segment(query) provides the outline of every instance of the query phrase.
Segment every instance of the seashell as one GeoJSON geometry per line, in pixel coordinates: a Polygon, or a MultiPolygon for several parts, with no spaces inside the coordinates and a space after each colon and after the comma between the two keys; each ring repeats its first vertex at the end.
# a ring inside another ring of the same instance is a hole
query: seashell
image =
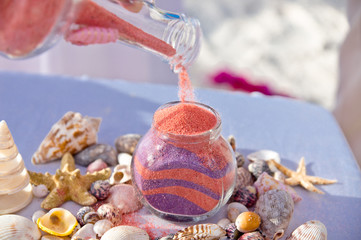
{"type": "Polygon", "coordinates": [[[243,234],[240,238],[237,239],[239,240],[264,240],[264,239],[261,233],[257,231],[253,232],[251,232],[243,234]]]}
{"type": "MultiPolygon", "coordinates": [[[[252,162],[256,161],[257,160],[262,160],[267,162],[268,161],[272,160],[272,159],[278,163],[281,163],[281,159],[279,154],[277,152],[270,150],[259,150],[261,151],[254,152],[247,155],[247,159],[252,162]]],[[[273,166],[270,166],[271,171],[274,172],[278,169],[277,168],[273,166]]]]}
{"type": "Polygon", "coordinates": [[[197,224],[199,225],[194,225],[186,228],[177,232],[175,235],[173,239],[176,240],[197,239],[203,239],[205,240],[216,239],[226,235],[226,231],[222,228],[216,224],[197,224]]]}
{"type": "Polygon", "coordinates": [[[67,112],[60,120],[51,127],[51,129],[40,145],[36,152],[32,155],[32,162],[35,164],[44,163],[60,158],[67,152],[74,154],[93,144],[95,144],[97,140],[97,134],[101,120],[100,118],[94,118],[86,116],[84,117],[79,113],[71,112],[67,112]]]}
{"type": "Polygon", "coordinates": [[[83,220],[83,219],[86,213],[92,212],[96,211],[92,208],[93,207],[87,206],[80,208],[77,213],[76,216],[76,218],[80,225],[85,225],[85,224],[83,220]]]}
{"type": "Polygon", "coordinates": [[[122,225],[124,226],[118,226],[111,229],[106,232],[101,238],[101,240],[148,240],[150,239],[148,234],[147,233],[147,232],[142,229],[132,226],[126,226],[122,225]]]}
{"type": "Polygon", "coordinates": [[[104,180],[100,180],[96,181],[91,184],[90,193],[94,196],[99,200],[103,200],[107,198],[109,194],[109,191],[111,186],[109,182],[110,181],[104,180]]]}
{"type": "Polygon", "coordinates": [[[236,163],[237,161],[237,166],[238,168],[243,166],[245,162],[245,160],[244,156],[240,153],[236,151],[235,153],[236,163]]]}
{"type": "Polygon", "coordinates": [[[103,219],[96,222],[93,227],[93,231],[97,234],[98,237],[101,237],[107,231],[113,227],[113,223],[110,221],[106,219],[103,219]]]}
{"type": "Polygon", "coordinates": [[[276,180],[272,177],[266,173],[263,173],[257,180],[254,184],[254,185],[257,190],[257,192],[258,196],[259,196],[270,190],[275,189],[280,189],[285,191],[289,193],[294,201],[295,203],[301,200],[303,200],[302,199],[292,187],[276,180]]]}
{"type": "Polygon", "coordinates": [[[134,187],[130,185],[124,184],[117,184],[119,185],[115,185],[110,188],[110,194],[108,198],[107,197],[106,202],[110,203],[119,209],[120,209],[123,214],[128,213],[130,213],[139,210],[142,206],[142,205],[136,194],[134,187]]]}
{"type": "Polygon", "coordinates": [[[139,141],[142,136],[138,134],[127,134],[117,138],[115,141],[115,146],[118,153],[127,153],[132,155],[139,141]]]}
{"type": "Polygon", "coordinates": [[[261,220],[260,216],[257,213],[253,212],[242,212],[237,218],[235,222],[235,224],[236,226],[239,231],[244,233],[246,232],[250,232],[254,231],[259,227],[261,220]]]}
{"type": "Polygon", "coordinates": [[[217,222],[217,226],[218,225],[224,229],[228,226],[226,225],[228,225],[232,222],[227,218],[224,218],[220,220],[217,222]]]}
{"type": "Polygon", "coordinates": [[[87,170],[87,172],[92,173],[98,171],[99,171],[108,167],[108,166],[102,159],[98,159],[88,165],[87,170]]]}
{"type": "Polygon", "coordinates": [[[253,185],[253,180],[252,175],[246,168],[240,167],[238,168],[237,169],[237,176],[235,190],[251,185],[253,185]]]}
{"type": "Polygon", "coordinates": [[[35,224],[37,222],[38,218],[39,218],[45,215],[46,213],[46,212],[42,210],[37,210],[39,211],[34,212],[32,216],[32,220],[35,224]]]}
{"type": "Polygon", "coordinates": [[[227,215],[229,220],[233,223],[234,223],[239,214],[241,214],[243,212],[248,212],[247,206],[246,208],[243,204],[237,202],[233,202],[229,204],[228,203],[227,210],[227,215]]]}
{"type": "Polygon", "coordinates": [[[159,237],[154,240],[172,240],[175,234],[168,234],[167,236],[163,237],[159,237]]]}
{"type": "Polygon", "coordinates": [[[236,149],[236,141],[234,136],[232,135],[230,135],[227,140],[228,140],[228,142],[235,153],[236,149]]]}
{"type": "Polygon", "coordinates": [[[256,203],[257,199],[257,191],[255,187],[251,186],[247,186],[245,187],[244,187],[235,191],[233,195],[232,199],[234,202],[238,202],[246,206],[247,207],[251,207],[256,203]]]}
{"type": "Polygon", "coordinates": [[[28,239],[26,240],[36,240],[40,239],[41,235],[41,233],[38,228],[37,225],[30,220],[22,216],[16,215],[1,215],[0,218],[0,224],[1,228],[0,233],[0,239],[3,240],[28,239]]]}
{"type": "Polygon", "coordinates": [[[123,174],[123,176],[119,182],[120,183],[125,183],[131,180],[131,166],[132,156],[126,153],[120,153],[118,156],[118,162],[119,164],[115,167],[113,172],[122,172],[123,174]]]}
{"type": "Polygon", "coordinates": [[[284,183],[286,178],[285,175],[280,171],[278,170],[274,172],[274,176],[273,176],[275,180],[279,181],[280,182],[284,183]]]}
{"type": "Polygon", "coordinates": [[[231,223],[227,225],[225,229],[226,231],[226,236],[231,239],[238,239],[241,234],[241,233],[237,228],[235,224],[236,223],[231,223]]]}
{"type": "Polygon", "coordinates": [[[45,232],[56,236],[67,236],[71,234],[78,223],[75,217],[68,210],[61,208],[54,208],[38,219],[37,222],[38,227],[45,232]]]}
{"type": "Polygon", "coordinates": [[[305,239],[322,240],[327,240],[327,230],[324,224],[321,222],[317,220],[311,220],[301,225],[294,230],[287,239],[288,240],[301,240],[305,239]]]}
{"type": "Polygon", "coordinates": [[[70,240],[70,238],[68,237],[62,237],[51,235],[46,235],[42,236],[41,240],[70,240]]]}
{"type": "Polygon", "coordinates": [[[43,184],[39,184],[41,185],[33,186],[33,190],[32,191],[34,196],[38,198],[42,198],[48,195],[49,192],[47,187],[43,184]]]}
{"type": "Polygon", "coordinates": [[[101,218],[109,220],[113,225],[117,226],[121,224],[122,218],[122,214],[121,210],[117,208],[111,204],[107,203],[100,206],[97,211],[101,217],[101,218]]]}
{"type": "Polygon", "coordinates": [[[288,226],[293,214],[294,208],[294,203],[289,193],[283,190],[274,189],[264,193],[264,194],[260,196],[256,204],[255,211],[261,218],[260,230],[267,238],[276,239],[276,240],[282,237],[288,226]]]}
{"type": "Polygon", "coordinates": [[[96,160],[99,159],[103,160],[108,166],[115,166],[117,163],[117,154],[115,149],[111,146],[107,144],[95,144],[93,145],[88,147],[83,150],[75,155],[74,158],[75,159],[75,163],[80,165],[83,166],[87,166],[96,160]]]}
{"type": "Polygon", "coordinates": [[[74,240],[83,240],[97,239],[96,234],[93,229],[94,225],[90,223],[86,224],[81,228],[73,235],[71,239],[74,240]]]}
{"type": "Polygon", "coordinates": [[[90,224],[94,224],[98,221],[102,219],[99,213],[97,212],[89,212],[85,214],[83,218],[83,221],[85,224],[92,223],[90,224]]]}
{"type": "Polygon", "coordinates": [[[6,214],[18,211],[26,206],[31,202],[33,194],[31,193],[32,187],[29,183],[29,176],[25,167],[24,162],[22,157],[19,153],[10,131],[5,121],[3,119],[0,123],[0,204],[0,214],[6,214]]]}
{"type": "Polygon", "coordinates": [[[272,175],[273,174],[268,165],[266,161],[262,160],[257,160],[248,165],[248,169],[250,173],[251,172],[254,177],[257,178],[264,172],[266,172],[270,175],[272,175]]]}
{"type": "Polygon", "coordinates": [[[122,178],[123,180],[124,174],[124,173],[120,171],[118,171],[117,165],[114,169],[112,174],[109,180],[110,184],[113,185],[121,183],[122,178]]]}

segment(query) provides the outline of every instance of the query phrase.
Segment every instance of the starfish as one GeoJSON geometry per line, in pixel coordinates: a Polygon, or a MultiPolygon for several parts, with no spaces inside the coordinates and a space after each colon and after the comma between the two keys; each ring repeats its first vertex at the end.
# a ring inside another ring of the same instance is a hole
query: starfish
{"type": "Polygon", "coordinates": [[[299,163],[298,167],[296,171],[293,171],[287,168],[273,160],[270,160],[269,164],[272,164],[277,167],[280,171],[288,177],[285,181],[286,184],[294,186],[295,185],[300,185],[309,191],[315,192],[320,194],[324,194],[324,192],[316,188],[313,184],[332,184],[337,182],[337,180],[330,180],[314,176],[308,176],[306,173],[306,169],[305,165],[304,158],[302,157],[299,163]]]}
{"type": "Polygon", "coordinates": [[[101,180],[105,180],[109,178],[112,171],[108,168],[91,173],[86,173],[86,175],[81,175],[80,170],[75,167],[74,159],[70,153],[67,153],[62,157],[60,169],[57,169],[55,175],[52,175],[47,172],[46,174],[28,171],[30,178],[30,182],[35,185],[44,184],[50,192],[41,204],[41,207],[48,210],[59,206],[69,200],[73,201],[81,205],[92,205],[98,200],[88,192],[91,185],[94,181],[101,180]]]}

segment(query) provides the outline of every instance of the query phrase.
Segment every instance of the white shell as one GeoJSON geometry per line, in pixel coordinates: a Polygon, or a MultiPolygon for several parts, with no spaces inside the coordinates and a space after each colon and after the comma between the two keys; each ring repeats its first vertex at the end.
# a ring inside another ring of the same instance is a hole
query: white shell
{"type": "Polygon", "coordinates": [[[41,185],[33,186],[33,195],[38,198],[42,198],[48,195],[49,192],[47,188],[44,184],[39,184],[41,185]]]}
{"type": "Polygon", "coordinates": [[[32,216],[32,220],[35,224],[37,220],[37,219],[45,215],[46,213],[46,212],[42,210],[37,210],[39,211],[34,212],[32,216]]]}
{"type": "Polygon", "coordinates": [[[96,239],[96,234],[93,229],[94,225],[89,223],[88,223],[78,230],[72,237],[72,239],[76,239],[76,237],[85,238],[83,239],[88,239],[92,238],[96,239]]]}
{"type": "MultiPolygon", "coordinates": [[[[282,162],[281,161],[280,156],[277,152],[270,150],[259,150],[261,151],[254,152],[247,155],[247,159],[252,162],[259,160],[267,161],[272,160],[272,159],[278,163],[282,162]]],[[[273,166],[270,166],[271,171],[277,171],[277,168],[273,166]]]]}
{"type": "Polygon", "coordinates": [[[217,225],[218,225],[223,228],[226,229],[224,228],[232,222],[227,218],[222,218],[224,219],[220,219],[217,223],[217,225]]]}
{"type": "Polygon", "coordinates": [[[13,240],[18,239],[35,240],[39,240],[41,236],[41,232],[39,230],[36,224],[31,221],[31,220],[19,215],[3,215],[1,216],[0,217],[0,239],[3,240],[13,240]]]}
{"type": "Polygon", "coordinates": [[[112,228],[105,233],[101,238],[101,240],[148,240],[150,239],[148,234],[147,233],[147,232],[142,229],[132,226],[119,226],[112,228]]]}
{"type": "Polygon", "coordinates": [[[103,219],[96,222],[93,227],[93,231],[100,237],[106,232],[113,227],[113,223],[110,221],[106,219],[103,219]]]}
{"type": "Polygon", "coordinates": [[[289,237],[288,236],[287,240],[302,240],[306,239],[321,240],[327,240],[327,230],[324,224],[321,222],[317,220],[311,220],[301,225],[293,231],[289,237]]]}
{"type": "Polygon", "coordinates": [[[234,223],[240,213],[245,212],[249,211],[247,207],[242,204],[238,202],[231,202],[227,207],[227,215],[229,220],[233,223],[234,223]]]}
{"type": "Polygon", "coordinates": [[[197,224],[199,225],[194,225],[186,228],[176,233],[173,239],[174,240],[185,240],[192,239],[196,240],[200,239],[205,240],[218,239],[226,235],[226,231],[221,227],[216,224],[197,224]]]}
{"type": "Polygon", "coordinates": [[[110,180],[111,182],[111,184],[122,183],[129,182],[127,181],[131,180],[131,171],[130,167],[131,165],[132,157],[130,154],[126,153],[122,153],[118,154],[118,165],[114,168],[112,176],[110,180]],[[121,180],[117,182],[114,178],[113,175],[117,173],[118,172],[122,172],[123,174],[123,176],[121,180]]]}

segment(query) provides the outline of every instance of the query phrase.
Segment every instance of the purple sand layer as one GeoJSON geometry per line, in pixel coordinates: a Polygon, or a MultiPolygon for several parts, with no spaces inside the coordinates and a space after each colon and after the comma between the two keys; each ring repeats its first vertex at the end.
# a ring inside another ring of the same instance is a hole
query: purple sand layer
{"type": "Polygon", "coordinates": [[[153,195],[149,195],[145,196],[146,199],[152,207],[161,211],[168,213],[178,214],[185,215],[199,215],[207,213],[205,210],[193,203],[183,198],[170,194],[155,194],[153,195]]]}
{"type": "MultiPolygon", "coordinates": [[[[225,176],[230,170],[228,162],[222,169],[217,170],[212,168],[211,166],[208,168],[202,165],[202,160],[195,154],[185,149],[177,147],[171,144],[166,143],[162,142],[165,143],[161,145],[160,150],[156,152],[152,151],[148,151],[148,146],[143,146],[140,148],[138,148],[137,155],[139,161],[143,166],[149,170],[154,171],[158,171],[172,169],[177,169],[184,168],[191,169],[198,172],[202,173],[212,178],[219,179],[225,176]],[[176,159],[176,161],[173,160],[176,159]]],[[[153,150],[154,146],[153,145],[149,148],[153,150]]]]}
{"type": "MultiPolygon", "coordinates": [[[[141,182],[141,184],[138,184],[140,186],[142,191],[143,191],[164,187],[175,186],[179,186],[187,188],[196,190],[207,195],[207,196],[211,197],[216,200],[217,200],[221,199],[219,195],[206,188],[196,184],[192,182],[181,180],[170,179],[152,180],[143,180],[140,176],[136,181],[139,183],[139,179],[141,182]]],[[[138,172],[137,175],[139,175],[138,172]]]]}

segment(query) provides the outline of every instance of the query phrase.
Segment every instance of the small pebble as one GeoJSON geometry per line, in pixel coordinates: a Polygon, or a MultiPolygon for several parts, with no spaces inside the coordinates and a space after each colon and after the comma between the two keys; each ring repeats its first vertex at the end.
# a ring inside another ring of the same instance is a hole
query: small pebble
{"type": "Polygon", "coordinates": [[[102,159],[98,159],[88,165],[87,170],[87,172],[92,173],[98,171],[99,171],[108,167],[108,166],[102,159]]]}
{"type": "Polygon", "coordinates": [[[88,147],[74,156],[75,162],[75,163],[80,165],[83,166],[87,166],[91,163],[98,159],[102,159],[108,166],[115,166],[117,163],[117,154],[115,149],[111,146],[107,144],[95,144],[88,147]]]}
{"type": "Polygon", "coordinates": [[[227,210],[227,215],[229,220],[233,223],[234,223],[239,215],[240,214],[243,212],[247,212],[248,210],[249,209],[242,204],[237,202],[233,202],[229,204],[228,203],[227,210]]]}
{"type": "Polygon", "coordinates": [[[32,191],[34,196],[38,198],[42,198],[48,195],[49,192],[47,187],[43,184],[39,184],[41,185],[33,186],[33,187],[32,191]]]}
{"type": "Polygon", "coordinates": [[[132,155],[139,141],[142,136],[138,134],[127,134],[117,138],[115,141],[115,146],[118,153],[127,153],[132,155]]]}

